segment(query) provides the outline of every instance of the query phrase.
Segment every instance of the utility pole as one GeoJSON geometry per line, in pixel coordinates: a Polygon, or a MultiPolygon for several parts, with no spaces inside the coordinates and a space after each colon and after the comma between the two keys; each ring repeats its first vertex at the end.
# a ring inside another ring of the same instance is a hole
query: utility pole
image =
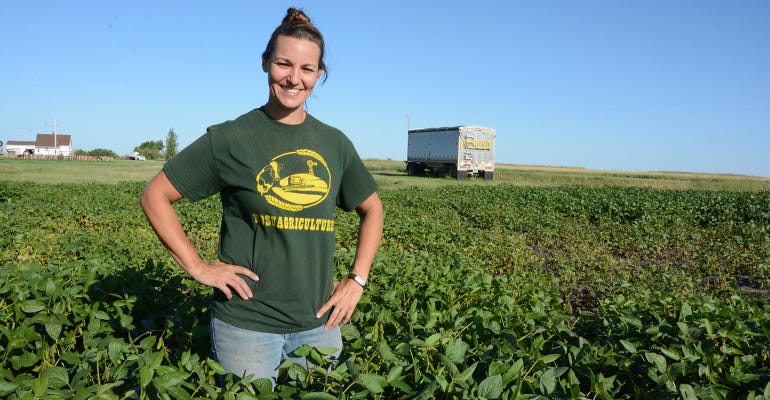
{"type": "Polygon", "coordinates": [[[57,155],[58,153],[57,137],[58,121],[56,120],[55,119],[53,131],[54,147],[54,155],[57,155]]]}

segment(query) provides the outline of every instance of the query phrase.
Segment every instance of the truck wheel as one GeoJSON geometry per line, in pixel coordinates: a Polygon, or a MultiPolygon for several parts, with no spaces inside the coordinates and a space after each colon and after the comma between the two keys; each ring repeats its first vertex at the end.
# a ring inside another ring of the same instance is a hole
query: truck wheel
{"type": "Polygon", "coordinates": [[[438,178],[442,178],[446,176],[448,171],[443,167],[435,167],[430,169],[431,177],[438,178]]]}
{"type": "Polygon", "coordinates": [[[407,175],[412,176],[423,176],[425,175],[424,170],[424,168],[422,164],[414,162],[408,162],[407,165],[406,169],[407,175]]]}
{"type": "Polygon", "coordinates": [[[414,163],[408,162],[406,166],[406,174],[409,176],[414,176],[414,163]]]}
{"type": "Polygon", "coordinates": [[[450,177],[455,178],[451,175],[453,175],[453,171],[456,171],[456,166],[453,164],[444,164],[441,169],[441,178],[450,177]]]}

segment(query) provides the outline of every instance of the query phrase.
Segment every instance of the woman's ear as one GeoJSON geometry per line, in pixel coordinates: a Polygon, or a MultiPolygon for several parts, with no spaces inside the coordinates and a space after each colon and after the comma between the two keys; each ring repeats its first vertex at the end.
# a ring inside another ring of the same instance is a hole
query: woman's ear
{"type": "Polygon", "coordinates": [[[266,58],[262,58],[262,68],[263,72],[268,72],[268,65],[269,63],[267,59],[266,58]]]}

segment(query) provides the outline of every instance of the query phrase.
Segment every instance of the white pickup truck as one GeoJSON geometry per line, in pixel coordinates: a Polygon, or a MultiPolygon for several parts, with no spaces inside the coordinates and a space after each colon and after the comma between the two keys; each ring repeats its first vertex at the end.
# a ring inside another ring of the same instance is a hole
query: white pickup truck
{"type": "Polygon", "coordinates": [[[138,152],[133,152],[127,157],[131,160],[135,160],[144,161],[146,160],[145,156],[138,152]]]}

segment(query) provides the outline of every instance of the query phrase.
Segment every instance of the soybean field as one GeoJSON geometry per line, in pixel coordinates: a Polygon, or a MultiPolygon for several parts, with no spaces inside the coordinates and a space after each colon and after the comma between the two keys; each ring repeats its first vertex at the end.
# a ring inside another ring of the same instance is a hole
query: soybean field
{"type": "MultiPolygon", "coordinates": [[[[150,229],[137,203],[143,181],[108,183],[40,183],[0,180],[0,396],[10,399],[280,399],[285,398],[340,399],[770,399],[770,191],[707,190],[578,185],[456,184],[434,179],[429,186],[414,185],[393,173],[380,191],[386,213],[384,237],[367,288],[352,322],[343,328],[343,359],[331,364],[325,348],[300,348],[314,364],[284,364],[275,390],[263,379],[252,381],[224,375],[221,366],[210,359],[208,302],[211,290],[194,282],[175,264],[150,229]]],[[[206,259],[215,258],[221,206],[217,197],[194,203],[180,201],[176,207],[187,233],[206,259]]],[[[355,213],[338,213],[336,267],[338,277],[346,276],[355,252],[357,220],[355,213]]]]}

